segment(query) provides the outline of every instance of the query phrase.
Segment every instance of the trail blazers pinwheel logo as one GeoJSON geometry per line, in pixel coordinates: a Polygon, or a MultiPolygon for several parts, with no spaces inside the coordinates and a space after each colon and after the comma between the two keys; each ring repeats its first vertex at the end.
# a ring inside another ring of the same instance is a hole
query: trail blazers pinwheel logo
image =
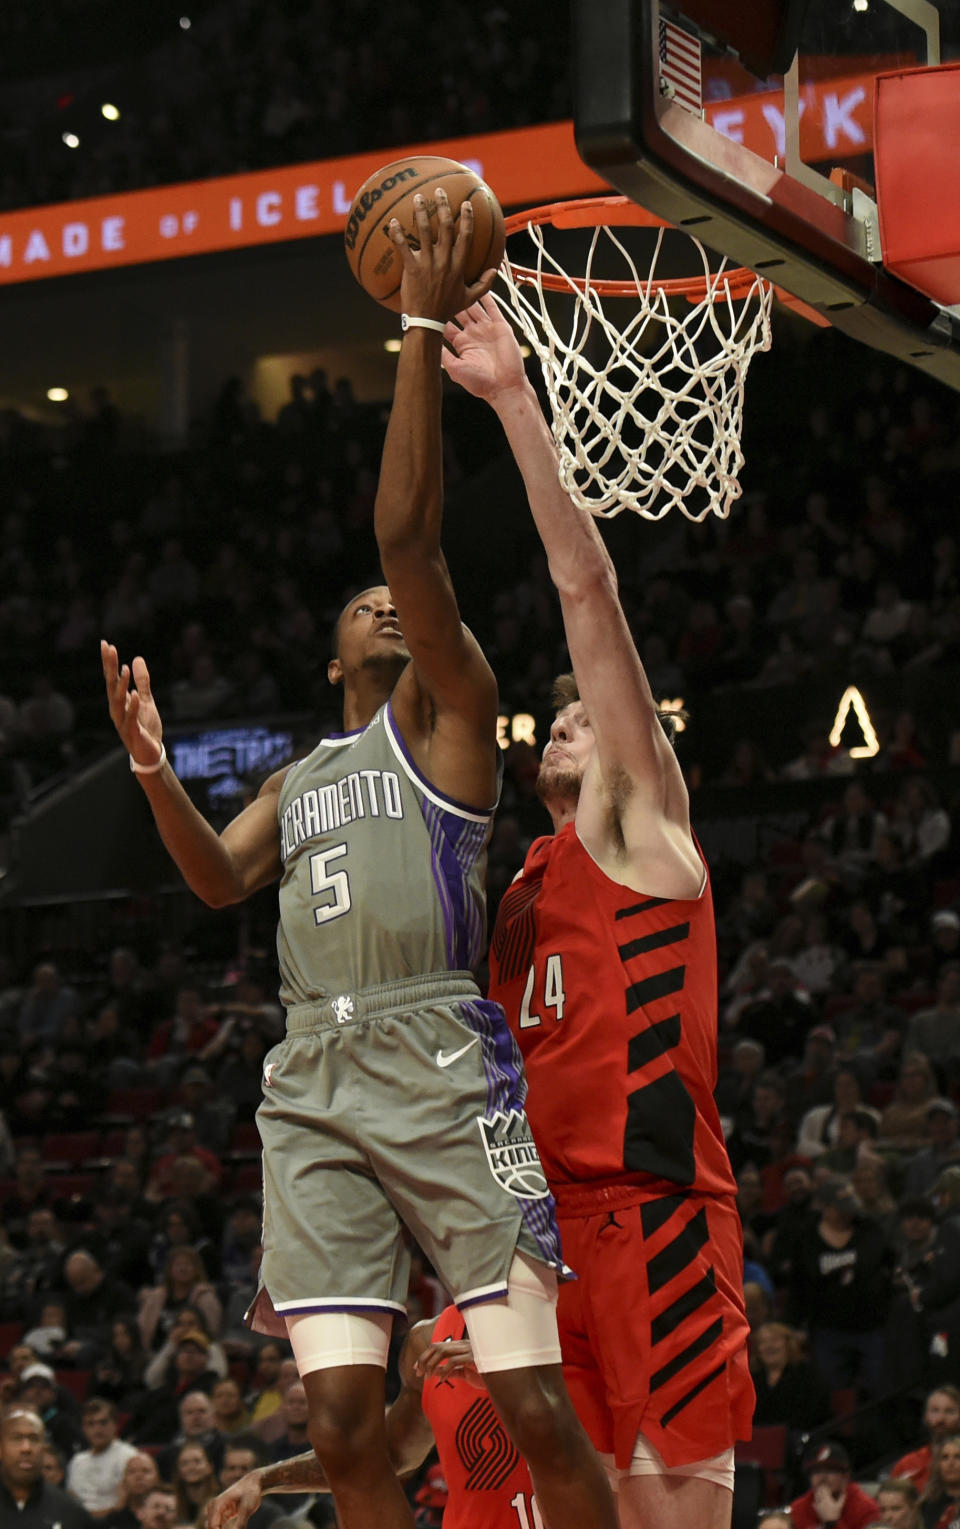
{"type": "Polygon", "coordinates": [[[549,1190],[527,1119],[521,1111],[512,1110],[506,1113],[498,1111],[491,1116],[478,1117],[478,1124],[491,1172],[502,1188],[519,1199],[543,1199],[549,1195],[549,1190]]]}

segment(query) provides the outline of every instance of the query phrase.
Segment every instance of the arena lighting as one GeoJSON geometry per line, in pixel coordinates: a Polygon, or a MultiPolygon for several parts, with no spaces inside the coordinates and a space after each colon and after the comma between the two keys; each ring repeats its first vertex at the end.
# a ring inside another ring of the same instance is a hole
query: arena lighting
{"type": "Polygon", "coordinates": [[[102,104],[100,109],[103,117],[107,120],[113,122],[119,120],[121,114],[118,108],[113,104],[108,102],[102,104]]]}
{"type": "Polygon", "coordinates": [[[55,387],[48,388],[46,395],[47,399],[52,402],[57,403],[68,401],[69,393],[67,389],[63,387],[55,387]]]}
{"type": "Polygon", "coordinates": [[[187,16],[181,16],[179,19],[179,25],[181,29],[185,31],[190,29],[192,24],[191,19],[187,16]]]}
{"type": "Polygon", "coordinates": [[[77,149],[80,145],[80,140],[77,135],[69,131],[65,131],[62,135],[62,141],[69,149],[77,149]]]}
{"type": "Polygon", "coordinates": [[[832,731],[829,736],[830,745],[835,748],[839,746],[849,713],[852,708],[861,728],[865,742],[849,750],[849,758],[854,759],[875,757],[879,752],[880,745],[865,702],[861,693],[855,686],[849,686],[841,699],[832,731]]]}
{"type": "Polygon", "coordinates": [[[853,0],[853,9],[858,12],[866,12],[869,8],[869,0],[853,0]]]}
{"type": "Polygon", "coordinates": [[[402,348],[402,341],[398,338],[389,338],[384,343],[384,350],[391,354],[399,353],[402,348]]]}

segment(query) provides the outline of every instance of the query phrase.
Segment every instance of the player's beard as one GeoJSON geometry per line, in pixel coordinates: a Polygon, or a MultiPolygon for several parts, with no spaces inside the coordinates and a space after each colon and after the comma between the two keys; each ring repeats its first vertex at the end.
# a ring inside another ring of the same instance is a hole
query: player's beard
{"type": "Polygon", "coordinates": [[[571,766],[564,767],[545,761],[541,763],[537,778],[536,785],[537,794],[543,804],[549,807],[550,802],[562,801],[576,804],[579,798],[583,775],[583,771],[571,766]]]}

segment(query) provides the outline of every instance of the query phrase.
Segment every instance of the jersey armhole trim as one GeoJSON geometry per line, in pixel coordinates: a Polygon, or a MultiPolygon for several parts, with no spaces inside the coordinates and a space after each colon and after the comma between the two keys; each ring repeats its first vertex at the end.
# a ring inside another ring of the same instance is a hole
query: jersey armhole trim
{"type": "MultiPolygon", "coordinates": [[[[574,832],[578,841],[591,863],[602,876],[613,885],[619,885],[641,896],[660,897],[663,895],[648,888],[637,888],[628,886],[626,882],[618,882],[599,863],[583,839],[574,820],[574,832]]],[[[694,838],[693,843],[701,864],[702,874],[701,884],[697,893],[690,897],[669,897],[662,900],[672,902],[697,902],[701,901],[708,887],[709,875],[705,858],[694,838]]]]}
{"type": "Polygon", "coordinates": [[[387,702],[384,714],[385,731],[395,756],[409,779],[435,805],[464,819],[479,824],[488,824],[496,808],[496,803],[488,809],[479,810],[459,802],[441,792],[427,780],[417,768],[397,727],[390,702],[387,702]]]}

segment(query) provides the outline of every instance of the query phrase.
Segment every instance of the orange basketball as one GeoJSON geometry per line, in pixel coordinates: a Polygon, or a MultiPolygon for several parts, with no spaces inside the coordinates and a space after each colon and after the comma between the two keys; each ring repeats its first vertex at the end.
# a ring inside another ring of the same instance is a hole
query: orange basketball
{"type": "Polygon", "coordinates": [[[455,161],[435,156],[415,156],[383,166],[367,179],[353,200],[345,231],[346,254],[352,272],[365,291],[386,307],[399,313],[402,264],[399,251],[389,236],[389,221],[396,216],[411,243],[417,243],[413,200],[416,193],[423,193],[435,232],[437,227],[436,208],[433,193],[438,186],[445,188],[457,226],[461,204],[469,199],[474,211],[474,234],[464,273],[468,284],[478,279],[485,270],[499,266],[505,250],[505,231],[502,211],[492,191],[471,169],[455,161]]]}

